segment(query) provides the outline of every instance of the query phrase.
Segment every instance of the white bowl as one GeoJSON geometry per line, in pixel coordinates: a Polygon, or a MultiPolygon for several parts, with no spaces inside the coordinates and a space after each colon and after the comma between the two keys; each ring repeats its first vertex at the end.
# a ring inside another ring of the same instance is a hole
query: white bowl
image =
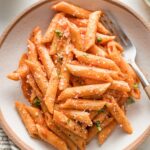
{"type": "MultiPolygon", "coordinates": [[[[36,150],[43,150],[54,149],[44,142],[31,138],[28,134],[16,111],[13,103],[17,100],[27,103],[27,102],[23,96],[20,87],[20,83],[8,80],[6,77],[6,75],[17,67],[18,61],[23,52],[26,50],[26,43],[31,31],[35,26],[39,25],[44,32],[54,14],[54,13],[50,8],[50,6],[59,1],[56,0],[51,1],[45,0],[43,1],[39,1],[24,12],[11,24],[1,37],[0,42],[0,48],[1,46],[0,55],[0,121],[3,128],[10,138],[21,148],[25,150],[35,149],[36,150]]],[[[131,10],[126,6],[120,2],[116,0],[75,0],[67,0],[70,2],[91,10],[96,10],[100,9],[107,10],[111,11],[127,34],[135,45],[137,49],[137,62],[143,72],[147,77],[150,80],[150,30],[148,26],[136,13],[131,10]]],[[[115,131],[101,147],[95,139],[87,146],[87,150],[100,150],[109,150],[116,149],[114,150],[131,149],[137,147],[137,145],[141,143],[148,133],[150,133],[150,103],[148,98],[141,87],[142,93],[141,100],[135,104],[129,107],[127,115],[133,127],[134,131],[132,135],[128,135],[122,132],[122,130],[118,127],[115,131]]]]}

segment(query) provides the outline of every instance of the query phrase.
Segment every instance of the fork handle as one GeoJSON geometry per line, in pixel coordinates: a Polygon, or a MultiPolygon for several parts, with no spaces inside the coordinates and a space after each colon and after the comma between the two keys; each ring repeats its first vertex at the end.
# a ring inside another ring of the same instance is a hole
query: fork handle
{"type": "Polygon", "coordinates": [[[150,100],[150,85],[149,85],[144,88],[150,100]]]}
{"type": "Polygon", "coordinates": [[[150,84],[143,73],[142,72],[139,68],[135,62],[131,62],[130,64],[135,71],[138,76],[139,77],[142,84],[146,93],[150,100],[150,84]]]}

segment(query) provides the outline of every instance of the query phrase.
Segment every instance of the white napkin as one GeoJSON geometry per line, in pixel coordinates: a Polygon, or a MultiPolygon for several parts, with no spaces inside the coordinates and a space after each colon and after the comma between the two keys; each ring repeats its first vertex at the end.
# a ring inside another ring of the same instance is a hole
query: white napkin
{"type": "Polygon", "coordinates": [[[4,132],[0,126],[0,150],[19,150],[19,148],[16,148],[18,147],[13,144],[13,143],[7,136],[4,132]]]}

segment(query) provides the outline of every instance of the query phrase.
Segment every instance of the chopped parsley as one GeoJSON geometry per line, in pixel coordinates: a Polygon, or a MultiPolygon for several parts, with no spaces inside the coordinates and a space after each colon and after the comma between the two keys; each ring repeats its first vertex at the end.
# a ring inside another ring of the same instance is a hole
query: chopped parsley
{"type": "Polygon", "coordinates": [[[138,83],[134,83],[136,84],[133,84],[133,88],[137,89],[139,87],[138,83]]]}
{"type": "Polygon", "coordinates": [[[56,35],[60,38],[64,35],[63,34],[60,30],[55,30],[56,35]]]}
{"type": "Polygon", "coordinates": [[[102,38],[101,37],[97,37],[97,41],[98,43],[102,42],[102,38]]]}
{"type": "Polygon", "coordinates": [[[33,105],[36,107],[40,107],[41,101],[38,97],[34,97],[36,98],[33,100],[33,105]]]}
{"type": "Polygon", "coordinates": [[[127,106],[128,105],[135,103],[134,99],[131,97],[129,97],[126,102],[127,106]]]}
{"type": "Polygon", "coordinates": [[[103,113],[105,113],[105,109],[103,108],[99,110],[98,109],[98,114],[103,113]]]}
{"type": "Polygon", "coordinates": [[[96,121],[98,122],[95,122],[96,128],[97,126],[98,131],[101,131],[102,129],[100,125],[100,121],[96,121]]]}
{"type": "Polygon", "coordinates": [[[57,62],[61,64],[63,60],[63,56],[59,54],[59,56],[57,53],[57,62]]]}
{"type": "Polygon", "coordinates": [[[103,109],[107,107],[107,103],[106,103],[103,108],[103,109]]]}

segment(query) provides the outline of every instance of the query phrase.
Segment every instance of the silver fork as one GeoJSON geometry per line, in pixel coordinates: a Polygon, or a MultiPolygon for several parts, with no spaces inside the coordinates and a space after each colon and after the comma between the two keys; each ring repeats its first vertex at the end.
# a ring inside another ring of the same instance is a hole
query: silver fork
{"type": "Polygon", "coordinates": [[[130,40],[124,32],[118,23],[113,15],[108,11],[106,11],[106,13],[102,19],[103,20],[101,20],[103,24],[107,26],[107,28],[111,30],[111,32],[113,32],[116,36],[117,34],[117,40],[120,42],[124,49],[125,50],[123,54],[124,59],[128,62],[135,71],[139,78],[142,84],[145,91],[149,98],[150,100],[150,84],[146,78],[137,65],[135,61],[136,55],[136,49],[134,45],[132,44],[130,40]]]}

